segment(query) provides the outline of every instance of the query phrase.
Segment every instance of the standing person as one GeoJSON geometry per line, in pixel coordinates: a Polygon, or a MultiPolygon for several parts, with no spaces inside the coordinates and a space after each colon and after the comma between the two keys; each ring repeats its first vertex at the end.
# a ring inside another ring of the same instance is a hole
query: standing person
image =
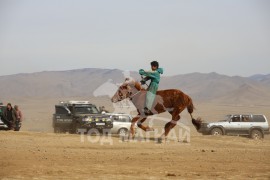
{"type": "Polygon", "coordinates": [[[23,117],[22,114],[21,110],[20,110],[18,105],[15,105],[14,107],[16,115],[15,130],[15,131],[19,131],[21,127],[22,117],[23,117]]]}
{"type": "Polygon", "coordinates": [[[101,113],[108,113],[110,112],[106,110],[105,107],[106,106],[103,106],[99,107],[101,113]]]}
{"type": "Polygon", "coordinates": [[[12,108],[11,103],[8,103],[6,108],[4,112],[4,118],[7,122],[10,130],[14,130],[14,126],[16,119],[16,113],[14,109],[12,108]]]}
{"type": "Polygon", "coordinates": [[[146,76],[145,80],[151,80],[151,82],[147,90],[146,99],[145,107],[144,109],[144,113],[148,115],[153,114],[151,111],[152,107],[156,94],[160,80],[160,74],[163,74],[163,68],[159,68],[159,64],[157,61],[153,61],[149,64],[151,64],[151,67],[152,71],[149,71],[147,72],[142,69],[139,70],[139,74],[145,76],[146,76]]]}

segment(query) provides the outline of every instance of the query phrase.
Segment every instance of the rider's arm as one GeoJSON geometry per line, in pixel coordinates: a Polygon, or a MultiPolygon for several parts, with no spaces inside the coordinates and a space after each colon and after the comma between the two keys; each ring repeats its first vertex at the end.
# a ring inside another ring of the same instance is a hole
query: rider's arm
{"type": "Polygon", "coordinates": [[[156,77],[155,73],[157,72],[147,72],[142,69],[140,69],[139,72],[140,75],[146,76],[152,78],[156,78],[156,77]]]}

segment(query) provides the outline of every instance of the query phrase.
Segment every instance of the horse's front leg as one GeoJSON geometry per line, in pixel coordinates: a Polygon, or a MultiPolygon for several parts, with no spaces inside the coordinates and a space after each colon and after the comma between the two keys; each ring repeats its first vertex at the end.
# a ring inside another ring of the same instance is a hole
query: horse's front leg
{"type": "Polygon", "coordinates": [[[143,118],[142,119],[138,121],[137,126],[143,130],[146,131],[154,131],[154,129],[148,126],[145,126],[141,124],[148,118],[145,117],[143,118]]]}
{"type": "Polygon", "coordinates": [[[135,136],[135,127],[136,123],[140,118],[141,117],[137,116],[133,118],[131,122],[130,131],[128,139],[132,138],[133,140],[135,136]]]}

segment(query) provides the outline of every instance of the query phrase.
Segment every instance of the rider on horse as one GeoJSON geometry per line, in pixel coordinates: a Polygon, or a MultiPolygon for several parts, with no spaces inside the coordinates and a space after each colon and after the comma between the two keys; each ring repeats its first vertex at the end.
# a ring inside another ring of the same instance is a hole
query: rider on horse
{"type": "Polygon", "coordinates": [[[156,61],[152,61],[151,63],[151,67],[152,71],[145,71],[142,69],[139,70],[139,74],[145,77],[142,82],[144,82],[148,80],[151,80],[151,82],[147,90],[148,90],[146,95],[146,99],[145,104],[144,113],[148,115],[150,114],[154,114],[151,111],[158,87],[160,80],[160,74],[163,74],[163,68],[159,68],[159,63],[156,61]]]}

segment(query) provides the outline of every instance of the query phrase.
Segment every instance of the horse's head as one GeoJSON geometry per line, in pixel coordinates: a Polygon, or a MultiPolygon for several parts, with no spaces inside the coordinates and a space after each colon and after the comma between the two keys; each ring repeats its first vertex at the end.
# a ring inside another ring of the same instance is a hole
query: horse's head
{"type": "Polygon", "coordinates": [[[141,86],[139,85],[138,87],[138,82],[133,81],[135,80],[126,79],[124,83],[121,85],[120,85],[118,89],[111,99],[112,102],[115,103],[121,101],[125,99],[130,98],[133,96],[134,90],[135,89],[137,90],[135,91],[141,90],[141,86]]]}

